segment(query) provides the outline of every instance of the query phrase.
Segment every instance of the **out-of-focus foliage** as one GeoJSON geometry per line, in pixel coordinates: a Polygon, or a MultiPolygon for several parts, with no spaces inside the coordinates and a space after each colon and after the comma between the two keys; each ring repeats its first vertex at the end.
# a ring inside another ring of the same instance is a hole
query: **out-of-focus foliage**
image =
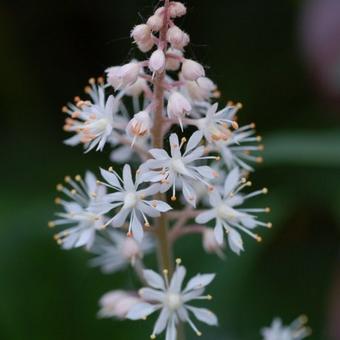
{"type": "MultiPolygon", "coordinates": [[[[213,296],[212,307],[219,315],[221,328],[203,330],[207,339],[223,339],[251,340],[259,338],[259,328],[270,323],[273,316],[280,315],[288,323],[300,313],[307,313],[314,332],[312,339],[328,340],[329,306],[335,268],[339,266],[340,176],[340,115],[319,100],[307,75],[297,36],[303,2],[241,1],[233,0],[213,3],[201,0],[188,1],[190,13],[183,25],[192,35],[192,57],[198,56],[209,66],[208,74],[218,82],[223,95],[222,100],[239,100],[245,105],[239,116],[241,122],[255,121],[266,145],[264,164],[259,167],[254,183],[270,188],[270,194],[261,198],[262,205],[272,207],[273,230],[263,230],[263,243],[257,244],[252,240],[246,241],[246,253],[239,257],[229,253],[225,262],[204,254],[195,236],[186,240],[181,248],[176,249],[191,273],[216,271],[219,277],[211,291],[213,296]]],[[[148,338],[151,323],[116,322],[96,319],[97,301],[105,291],[125,285],[134,289],[136,282],[131,271],[107,277],[87,266],[88,256],[80,251],[60,251],[46,226],[54,211],[54,185],[67,174],[74,175],[88,168],[94,171],[100,166],[107,167],[107,158],[95,153],[83,155],[80,147],[72,149],[61,144],[64,134],[61,129],[63,117],[58,109],[73,96],[81,93],[88,77],[100,75],[105,67],[123,62],[137,52],[129,49],[128,31],[154,5],[149,1],[76,1],[69,2],[33,0],[29,1],[3,1],[0,5],[0,53],[1,97],[0,105],[2,128],[1,138],[0,243],[0,338],[8,340],[83,339],[135,339],[148,338]]]]}

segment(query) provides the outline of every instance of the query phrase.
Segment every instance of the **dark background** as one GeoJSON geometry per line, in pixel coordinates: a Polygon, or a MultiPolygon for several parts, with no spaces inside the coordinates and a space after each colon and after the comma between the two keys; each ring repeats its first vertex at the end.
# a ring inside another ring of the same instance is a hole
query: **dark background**
{"type": "MultiPolygon", "coordinates": [[[[340,309],[340,234],[340,114],[339,105],[340,89],[339,6],[332,0],[295,1],[243,0],[213,1],[193,0],[187,2],[190,14],[180,23],[191,35],[192,44],[187,52],[208,67],[208,75],[218,83],[223,95],[221,102],[229,100],[242,101],[244,108],[240,115],[240,123],[255,121],[266,146],[265,161],[252,178],[257,187],[268,186],[271,194],[258,200],[253,205],[272,206],[273,230],[261,232],[264,242],[258,244],[246,238],[246,251],[240,258],[228,251],[225,263],[203,253],[198,236],[188,237],[175,252],[184,259],[191,275],[198,271],[217,272],[218,276],[210,291],[215,297],[210,306],[219,315],[220,327],[215,329],[202,326],[205,339],[227,339],[246,340],[260,339],[259,328],[269,324],[274,316],[281,316],[287,324],[302,313],[308,314],[313,332],[311,339],[339,339],[340,309]]],[[[152,329],[152,322],[119,322],[96,319],[99,297],[109,290],[122,287],[136,288],[132,272],[104,276],[98,270],[87,267],[88,255],[79,250],[66,252],[59,249],[46,225],[56,209],[53,203],[55,184],[67,174],[75,174],[108,166],[107,152],[83,154],[81,147],[71,148],[61,144],[66,136],[62,130],[64,116],[59,109],[74,96],[80,94],[89,77],[101,75],[106,67],[126,62],[136,54],[129,38],[129,30],[151,13],[156,1],[87,1],[0,0],[1,145],[0,234],[0,339],[10,340],[81,339],[147,339],[152,329]]]]}

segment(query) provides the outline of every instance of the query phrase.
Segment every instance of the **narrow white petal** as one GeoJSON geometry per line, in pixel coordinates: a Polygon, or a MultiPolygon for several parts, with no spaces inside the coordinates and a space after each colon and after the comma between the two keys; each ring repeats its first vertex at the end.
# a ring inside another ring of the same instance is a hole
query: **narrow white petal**
{"type": "Polygon", "coordinates": [[[157,289],[165,290],[165,287],[163,278],[157,273],[151,270],[144,270],[143,272],[143,276],[149,286],[150,286],[157,289]]]}
{"type": "Polygon", "coordinates": [[[206,286],[210,284],[215,277],[215,274],[199,274],[190,279],[186,287],[185,288],[184,292],[195,289],[201,289],[206,286]]]}
{"type": "Polygon", "coordinates": [[[224,186],[224,195],[225,197],[229,196],[231,192],[233,192],[237,185],[238,185],[240,177],[240,172],[238,168],[239,167],[235,167],[228,175],[225,181],[224,186]]]}
{"type": "Polygon", "coordinates": [[[162,333],[166,327],[168,322],[169,316],[169,311],[167,308],[163,308],[158,318],[154,327],[153,334],[156,335],[162,333]]]}
{"type": "Polygon", "coordinates": [[[228,237],[228,242],[230,247],[232,251],[239,255],[241,251],[245,250],[244,249],[243,246],[243,242],[241,236],[239,232],[231,228],[229,228],[228,237]]]}
{"type": "Polygon", "coordinates": [[[209,310],[204,308],[200,308],[189,306],[186,307],[195,315],[195,316],[198,320],[212,326],[217,326],[218,324],[218,320],[215,314],[213,313],[209,310]]]}
{"type": "Polygon", "coordinates": [[[218,244],[221,245],[223,244],[224,237],[223,236],[223,228],[221,223],[218,219],[216,222],[216,224],[214,230],[214,232],[215,238],[218,244]]]}
{"type": "Polygon", "coordinates": [[[177,334],[175,320],[175,318],[173,317],[169,320],[166,333],[166,339],[164,340],[176,340],[177,334]]]}
{"type": "Polygon", "coordinates": [[[112,186],[119,189],[122,189],[119,179],[119,178],[115,172],[110,172],[106,170],[102,169],[100,169],[101,174],[104,179],[112,186]]]}
{"type": "Polygon", "coordinates": [[[130,165],[126,164],[125,165],[123,169],[123,177],[124,187],[126,191],[131,191],[135,189],[135,186],[132,178],[131,169],[130,165]]]}
{"type": "Polygon", "coordinates": [[[186,270],[185,267],[181,266],[178,266],[175,271],[171,279],[169,290],[172,292],[176,293],[180,293],[183,282],[184,279],[186,274],[186,270]]]}
{"type": "Polygon", "coordinates": [[[157,308],[156,306],[146,303],[140,303],[138,304],[133,306],[129,311],[126,317],[129,319],[134,320],[142,319],[153,313],[157,308]]]}
{"type": "Polygon", "coordinates": [[[187,144],[185,153],[187,153],[196,148],[201,141],[203,136],[201,132],[201,131],[197,130],[199,131],[195,131],[190,138],[187,144]]]}
{"type": "Polygon", "coordinates": [[[170,158],[168,154],[165,150],[161,149],[152,149],[148,151],[155,159],[162,160],[166,160],[170,158]]]}
{"type": "Polygon", "coordinates": [[[146,287],[141,289],[140,289],[139,293],[140,295],[143,299],[144,300],[151,302],[162,302],[164,299],[164,292],[162,291],[151,288],[146,287]]]}
{"type": "Polygon", "coordinates": [[[196,223],[203,224],[204,224],[210,221],[215,218],[216,218],[215,210],[213,209],[209,210],[208,210],[201,213],[195,218],[196,223]]]}

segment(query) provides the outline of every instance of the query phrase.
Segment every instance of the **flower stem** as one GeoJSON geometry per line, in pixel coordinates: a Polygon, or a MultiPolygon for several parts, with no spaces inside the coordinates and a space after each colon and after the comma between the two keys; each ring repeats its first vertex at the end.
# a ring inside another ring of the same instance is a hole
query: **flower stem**
{"type": "MultiPolygon", "coordinates": [[[[153,102],[154,112],[154,122],[152,132],[152,143],[154,148],[163,148],[164,128],[163,130],[164,120],[163,116],[164,106],[164,87],[162,86],[165,76],[165,70],[155,75],[154,84],[154,98],[153,102]]],[[[172,254],[169,243],[168,228],[168,222],[166,214],[162,214],[160,218],[156,221],[156,233],[158,240],[158,259],[160,270],[167,269],[170,275],[172,274],[173,268],[172,254]]],[[[164,9],[164,22],[160,34],[159,48],[162,48],[165,53],[166,45],[166,36],[168,28],[169,17],[168,10],[170,0],[165,0],[164,9]]],[[[165,194],[157,194],[155,199],[162,200],[166,200],[165,194]]]]}

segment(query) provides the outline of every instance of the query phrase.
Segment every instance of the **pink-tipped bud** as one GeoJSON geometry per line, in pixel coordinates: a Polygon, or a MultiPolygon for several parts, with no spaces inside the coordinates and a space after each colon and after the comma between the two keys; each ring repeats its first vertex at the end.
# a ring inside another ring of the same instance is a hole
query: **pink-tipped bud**
{"type": "Polygon", "coordinates": [[[202,65],[198,63],[195,61],[188,59],[187,59],[183,62],[182,67],[182,74],[185,79],[190,81],[194,81],[201,77],[204,77],[205,75],[205,71],[202,65]]]}
{"type": "Polygon", "coordinates": [[[117,88],[116,86],[115,89],[119,88],[120,87],[127,87],[125,86],[131,85],[137,81],[141,68],[139,63],[137,62],[131,62],[129,63],[124,65],[120,67],[117,71],[117,76],[119,80],[119,84],[117,88]]]}
{"type": "Polygon", "coordinates": [[[130,121],[127,126],[127,133],[129,136],[134,138],[141,137],[145,136],[150,134],[150,130],[152,126],[152,121],[150,117],[149,112],[145,111],[141,111],[134,115],[134,116],[130,121]]]}
{"type": "Polygon", "coordinates": [[[173,92],[170,96],[168,100],[167,111],[169,117],[174,117],[178,118],[181,123],[181,119],[188,113],[192,110],[192,107],[189,101],[181,94],[177,92],[173,92]]]}
{"type": "Polygon", "coordinates": [[[157,32],[162,28],[163,24],[163,16],[161,15],[153,15],[147,20],[147,24],[150,29],[155,32],[157,32]]]}
{"type": "Polygon", "coordinates": [[[164,17],[164,13],[165,7],[163,6],[158,8],[157,8],[154,14],[155,15],[161,16],[163,15],[164,17]]]}
{"type": "Polygon", "coordinates": [[[119,87],[121,83],[121,81],[119,77],[118,76],[118,72],[120,68],[119,66],[116,66],[108,68],[105,71],[107,75],[107,82],[115,89],[119,87]]]}
{"type": "Polygon", "coordinates": [[[181,59],[183,56],[183,55],[182,51],[171,48],[169,48],[166,53],[172,55],[168,57],[166,61],[166,69],[170,71],[177,71],[180,67],[181,63],[181,59]]]}
{"type": "Polygon", "coordinates": [[[169,13],[171,18],[175,18],[183,16],[187,13],[187,10],[183,3],[172,1],[171,3],[170,1],[169,13]]]}
{"type": "Polygon", "coordinates": [[[206,252],[210,254],[215,253],[219,256],[219,257],[224,258],[224,254],[222,250],[225,245],[224,244],[220,245],[217,243],[214,231],[207,227],[203,233],[203,240],[202,238],[203,243],[203,247],[206,252]]]}
{"type": "Polygon", "coordinates": [[[190,40],[189,36],[178,27],[174,25],[167,31],[167,40],[171,45],[173,48],[181,50],[188,44],[190,40]]]}
{"type": "Polygon", "coordinates": [[[153,52],[150,58],[149,63],[149,67],[152,72],[161,72],[164,70],[166,59],[164,53],[161,49],[157,49],[157,50],[153,52]]]}
{"type": "Polygon", "coordinates": [[[99,302],[101,308],[98,314],[99,317],[106,318],[110,318],[114,317],[118,319],[125,319],[130,309],[137,304],[142,302],[135,292],[127,292],[120,290],[114,290],[116,291],[111,291],[102,296],[99,302]]]}
{"type": "Polygon", "coordinates": [[[144,24],[140,24],[140,25],[135,26],[131,32],[131,36],[137,43],[144,42],[150,39],[151,33],[151,31],[148,25],[144,24]]]}

